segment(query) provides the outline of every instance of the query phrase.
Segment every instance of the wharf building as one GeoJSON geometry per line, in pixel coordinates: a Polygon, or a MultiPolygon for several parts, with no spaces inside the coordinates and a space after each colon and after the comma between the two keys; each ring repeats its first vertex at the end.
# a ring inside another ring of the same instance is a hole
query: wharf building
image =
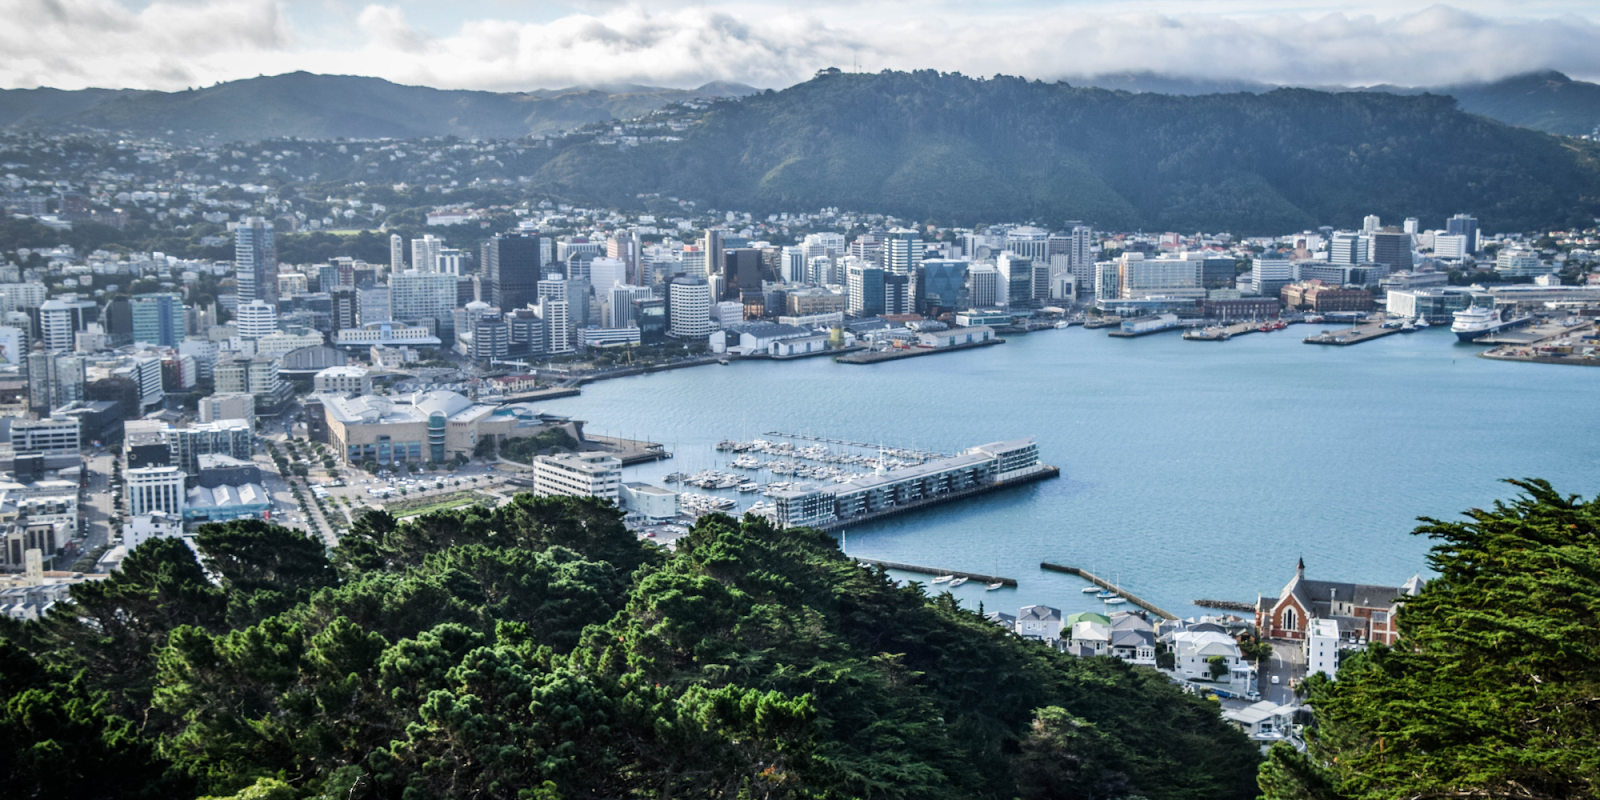
{"type": "Polygon", "coordinates": [[[1439,287],[1404,290],[1392,290],[1388,292],[1386,309],[1389,316],[1410,318],[1421,316],[1431,324],[1447,324],[1454,321],[1453,314],[1475,305],[1487,308],[1495,308],[1495,296],[1487,290],[1470,287],[1439,287]]]}
{"type": "Polygon", "coordinates": [[[1372,311],[1374,307],[1373,297],[1367,290],[1324,285],[1319,281],[1314,280],[1288,284],[1280,291],[1283,304],[1291,308],[1305,306],[1316,313],[1355,311],[1372,311]]]}
{"type": "Polygon", "coordinates": [[[317,395],[314,399],[322,406],[326,443],[332,446],[346,464],[443,462],[458,456],[471,457],[481,441],[489,436],[498,440],[527,437],[555,427],[565,427],[576,441],[583,441],[581,423],[539,413],[522,404],[497,406],[475,403],[459,393],[439,390],[401,397],[317,395]]]}
{"type": "Polygon", "coordinates": [[[775,494],[777,523],[783,527],[837,528],[894,513],[1005,486],[1059,475],[1058,469],[1039,463],[1037,442],[1031,437],[977,446],[957,456],[934,460],[917,466],[879,472],[827,487],[784,491],[775,494]]]}
{"type": "Polygon", "coordinates": [[[538,456],[534,459],[534,492],[540,496],[552,496],[599,497],[618,502],[621,485],[621,461],[611,455],[602,453],[571,453],[565,454],[538,456]]]}

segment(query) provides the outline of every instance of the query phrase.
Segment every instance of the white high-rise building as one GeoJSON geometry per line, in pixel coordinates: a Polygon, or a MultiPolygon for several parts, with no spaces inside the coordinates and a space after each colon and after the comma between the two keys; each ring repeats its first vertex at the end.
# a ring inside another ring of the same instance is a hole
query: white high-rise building
{"type": "Polygon", "coordinates": [[[390,239],[390,267],[391,273],[398,273],[404,271],[405,267],[404,250],[404,239],[398,234],[391,234],[390,239]]]}
{"type": "Polygon", "coordinates": [[[1294,281],[1294,266],[1290,259],[1277,254],[1264,254],[1253,259],[1253,277],[1252,290],[1262,297],[1276,296],[1283,285],[1294,281]]]}
{"type": "Polygon", "coordinates": [[[1024,225],[1007,232],[1005,240],[1005,250],[1030,259],[1035,263],[1049,264],[1049,233],[1042,229],[1024,225]]]}
{"type": "Polygon", "coordinates": [[[1404,223],[1403,231],[1414,236],[1420,232],[1419,222],[1417,218],[1412,217],[1406,219],[1404,223]]]}
{"type": "Polygon", "coordinates": [[[413,270],[424,273],[433,273],[438,272],[439,251],[443,246],[443,241],[428,233],[422,239],[411,239],[412,258],[411,262],[413,270]]]}
{"type": "Polygon", "coordinates": [[[967,285],[970,307],[975,308],[992,308],[999,305],[1000,277],[999,273],[994,267],[986,265],[973,265],[967,273],[967,285]]]}
{"type": "Polygon", "coordinates": [[[456,306],[457,292],[457,276],[433,272],[423,272],[413,269],[392,276],[389,282],[391,318],[398,321],[413,321],[430,318],[439,319],[450,317],[456,306]]]}
{"type": "Polygon", "coordinates": [[[273,223],[260,218],[246,217],[241,220],[235,231],[235,264],[238,300],[241,304],[254,299],[264,300],[275,305],[277,300],[277,262],[273,223]]]}
{"type": "Polygon", "coordinates": [[[537,289],[539,300],[539,315],[544,324],[547,352],[553,355],[574,352],[572,316],[568,291],[568,282],[558,273],[549,273],[545,280],[537,281],[537,289]]]}
{"type": "Polygon", "coordinates": [[[1201,287],[1203,260],[1191,260],[1182,256],[1148,259],[1137,253],[1128,253],[1123,255],[1118,264],[1118,298],[1123,299],[1135,299],[1154,296],[1203,296],[1204,291],[1201,287]]]}
{"type": "Polygon", "coordinates": [[[1110,300],[1119,299],[1120,269],[1120,260],[1115,260],[1096,262],[1094,266],[1094,281],[1093,285],[1096,298],[1100,300],[1110,300]]]}
{"type": "Polygon", "coordinates": [[[715,330],[710,318],[711,296],[710,286],[703,280],[689,277],[675,278],[668,286],[669,332],[675,338],[700,339],[708,336],[715,330]]]}
{"type": "Polygon", "coordinates": [[[793,283],[806,283],[807,269],[805,248],[801,246],[784,246],[781,251],[781,266],[780,277],[784,282],[793,283]]]}
{"type": "Polygon", "coordinates": [[[1376,215],[1367,215],[1363,221],[1363,233],[1374,233],[1381,229],[1381,224],[1380,217],[1376,215]]]}
{"type": "Polygon", "coordinates": [[[1458,234],[1454,235],[1436,232],[1433,238],[1433,250],[1436,257],[1442,259],[1463,259],[1469,252],[1469,245],[1467,236],[1458,234]]]}
{"type": "Polygon", "coordinates": [[[589,263],[589,280],[597,297],[606,297],[613,286],[627,284],[627,263],[622,259],[607,257],[596,257],[589,263]]]}
{"type": "Polygon", "coordinates": [[[888,232],[882,244],[882,264],[885,272],[894,275],[915,275],[922,262],[923,243],[917,231],[905,228],[895,228],[888,232]]]}
{"type": "Polygon", "coordinates": [[[1335,264],[1356,264],[1367,263],[1370,259],[1369,248],[1370,238],[1353,232],[1338,232],[1333,235],[1330,244],[1330,253],[1329,262],[1335,264]]]}
{"type": "Polygon", "coordinates": [[[612,287],[608,297],[609,314],[608,325],[613,328],[620,328],[639,324],[633,313],[633,301],[652,298],[654,294],[650,288],[623,284],[612,287]]]}
{"type": "Polygon", "coordinates": [[[277,310],[273,305],[259,300],[255,300],[247,303],[241,303],[236,310],[236,326],[240,337],[247,339],[258,339],[276,332],[278,319],[277,310]]]}
{"type": "Polygon", "coordinates": [[[455,276],[461,276],[462,251],[457,248],[440,247],[437,252],[437,269],[439,273],[455,276]]]}

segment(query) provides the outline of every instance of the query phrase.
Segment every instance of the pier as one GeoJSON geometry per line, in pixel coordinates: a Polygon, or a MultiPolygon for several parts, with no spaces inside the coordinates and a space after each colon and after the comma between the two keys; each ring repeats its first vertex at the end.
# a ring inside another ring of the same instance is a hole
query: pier
{"type": "Polygon", "coordinates": [[[1380,322],[1373,322],[1363,325],[1359,325],[1348,329],[1335,331],[1325,331],[1320,334],[1305,338],[1303,343],[1336,346],[1346,346],[1358,344],[1402,332],[1402,327],[1386,327],[1380,322]]]}
{"type": "Polygon", "coordinates": [[[1522,330],[1502,332],[1479,338],[1475,343],[1496,345],[1478,354],[1482,358],[1505,361],[1590,366],[1600,366],[1600,336],[1592,319],[1573,318],[1538,323],[1522,330]]]}
{"type": "Polygon", "coordinates": [[[1015,588],[1018,584],[1017,579],[986,575],[956,570],[950,570],[870,559],[856,558],[858,563],[906,572],[939,576],[948,575],[986,584],[1000,583],[1007,587],[1015,588]]]}
{"type": "Polygon", "coordinates": [[[977,486],[964,490],[928,496],[916,501],[895,505],[881,510],[809,525],[808,526],[827,532],[832,532],[884,518],[986,493],[997,490],[1059,477],[1060,469],[1054,466],[1040,465],[1036,471],[1007,480],[977,486]]]}
{"type": "Polygon", "coordinates": [[[1040,566],[1042,570],[1071,574],[1081,577],[1102,588],[1116,594],[1129,602],[1165,619],[1176,620],[1178,617],[1143,599],[1132,593],[1118,587],[1086,570],[1070,566],[1042,562],[1040,566]]]}
{"type": "Polygon", "coordinates": [[[994,338],[983,341],[958,344],[941,347],[913,347],[880,351],[861,351],[835,357],[836,363],[867,364],[980,348],[1006,343],[1004,338],[994,338]]]}
{"type": "Polygon", "coordinates": [[[671,458],[672,454],[665,450],[664,445],[652,442],[591,434],[586,433],[584,437],[587,442],[597,445],[599,451],[608,452],[617,457],[623,466],[628,466],[671,458]]]}
{"type": "Polygon", "coordinates": [[[1192,604],[1201,607],[1252,613],[1256,611],[1256,607],[1252,604],[1234,601],[1229,601],[1208,599],[1192,600],[1192,604]]]}

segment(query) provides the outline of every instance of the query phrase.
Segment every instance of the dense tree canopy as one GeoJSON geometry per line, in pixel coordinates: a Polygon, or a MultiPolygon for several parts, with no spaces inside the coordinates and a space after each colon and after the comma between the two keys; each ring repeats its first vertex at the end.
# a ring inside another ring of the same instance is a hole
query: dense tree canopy
{"type": "Polygon", "coordinates": [[[1525,494],[1510,502],[1468,512],[1466,521],[1425,520],[1416,533],[1438,540],[1429,563],[1440,575],[1408,602],[1399,618],[1401,637],[1395,648],[1377,646],[1342,663],[1335,683],[1319,677],[1308,681],[1308,701],[1318,716],[1307,756],[1276,746],[1262,770],[1260,786],[1268,799],[1515,798],[1574,800],[1600,795],[1600,515],[1600,500],[1563,496],[1543,481],[1518,481],[1525,494]]]}
{"type": "Polygon", "coordinates": [[[1111,659],[1075,659],[1003,632],[945,595],[934,599],[842,556],[831,538],[811,530],[780,531],[756,519],[705,518],[672,554],[636,540],[607,502],[522,496],[504,509],[460,508],[401,523],[380,512],[363,517],[328,557],[298,533],[253,521],[204,528],[191,548],[159,539],[137,549],[112,579],[75,590],[75,606],[10,631],[0,645],[0,751],[14,797],[458,798],[761,797],[868,798],[1143,798],[1177,800],[1251,797],[1257,757],[1243,736],[1223,726],[1213,705],[1181,694],[1161,675],[1111,659]]]}

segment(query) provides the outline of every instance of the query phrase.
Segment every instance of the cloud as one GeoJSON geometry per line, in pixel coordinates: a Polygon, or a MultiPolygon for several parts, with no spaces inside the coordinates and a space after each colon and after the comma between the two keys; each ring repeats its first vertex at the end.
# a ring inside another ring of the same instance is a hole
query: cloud
{"type": "Polygon", "coordinates": [[[444,88],[514,90],[582,84],[639,83],[685,87],[720,79],[781,88],[828,66],[958,71],[973,75],[1011,74],[1044,79],[1127,72],[1310,85],[1393,83],[1435,86],[1551,68],[1584,78],[1600,78],[1600,24],[1559,4],[1537,8],[1545,17],[1507,16],[1497,4],[1470,10],[1446,6],[1327,13],[1325,6],[1219,0],[1179,5],[1147,3],[1027,3],[992,5],[877,0],[847,5],[687,3],[646,8],[598,0],[577,6],[583,10],[543,22],[505,18],[516,5],[465,0],[441,28],[439,5],[421,9],[433,30],[414,24],[400,5],[365,5],[312,0],[290,13],[276,0],[227,0],[205,3],[157,2],[135,11],[114,0],[0,0],[7,26],[0,32],[0,86],[121,86],[165,89],[293,70],[367,75],[444,88]]]}

